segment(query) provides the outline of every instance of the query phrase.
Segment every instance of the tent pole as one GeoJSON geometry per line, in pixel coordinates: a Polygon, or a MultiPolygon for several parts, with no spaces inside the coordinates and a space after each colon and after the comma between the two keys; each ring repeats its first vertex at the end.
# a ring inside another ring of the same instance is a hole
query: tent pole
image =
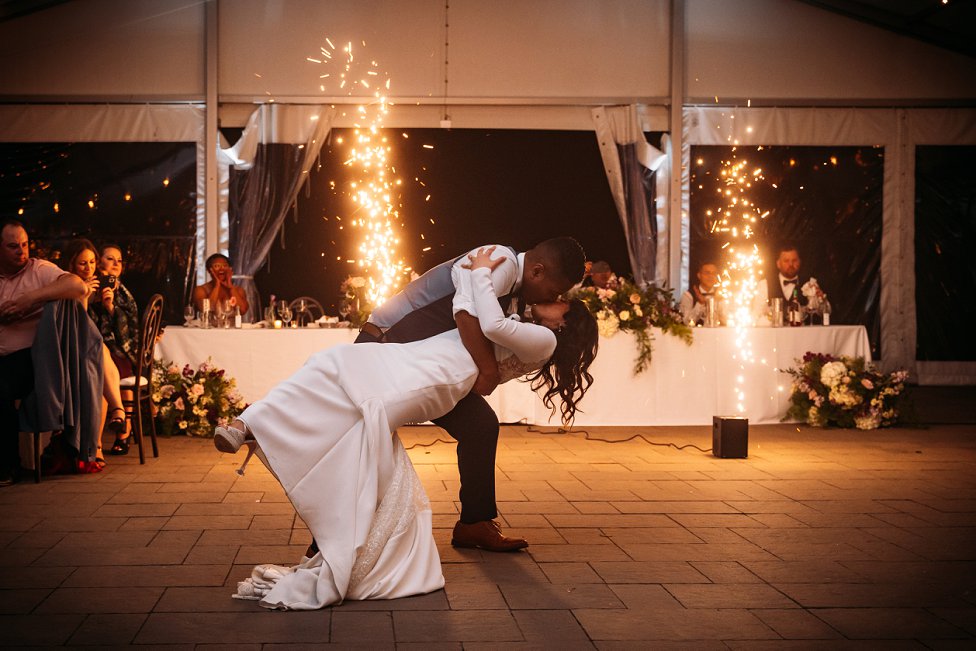
{"type": "Polygon", "coordinates": [[[685,21],[685,0],[671,0],[670,60],[670,84],[671,92],[670,101],[669,128],[672,148],[668,216],[669,276],[665,283],[679,292],[681,279],[681,245],[683,236],[682,187],[683,176],[682,171],[684,134],[683,129],[684,77],[685,21]]]}
{"type": "MultiPolygon", "coordinates": [[[[205,243],[205,256],[220,251],[219,232],[220,216],[218,202],[218,172],[217,159],[218,143],[217,139],[218,131],[218,0],[206,0],[206,40],[205,44],[206,58],[205,78],[206,90],[205,144],[206,148],[205,165],[205,208],[206,220],[205,243]]],[[[202,265],[198,265],[198,277],[205,277],[202,265]]]]}

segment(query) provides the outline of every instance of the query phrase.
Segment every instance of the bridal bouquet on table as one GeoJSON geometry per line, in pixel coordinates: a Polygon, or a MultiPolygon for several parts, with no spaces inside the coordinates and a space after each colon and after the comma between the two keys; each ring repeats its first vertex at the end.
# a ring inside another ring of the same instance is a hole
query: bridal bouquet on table
{"type": "Polygon", "coordinates": [[[606,288],[585,287],[570,291],[569,297],[581,299],[597,320],[599,332],[602,337],[608,338],[620,331],[630,332],[637,338],[638,356],[635,362],[634,375],[639,374],[651,363],[653,352],[651,327],[661,328],[664,333],[680,338],[690,345],[692,341],[692,329],[684,323],[679,312],[674,307],[671,290],[649,285],[643,288],[624,278],[612,276],[606,288]]]}
{"type": "Polygon", "coordinates": [[[790,398],[790,406],[784,419],[801,420],[812,426],[819,427],[835,426],[845,428],[855,427],[864,430],[894,425],[898,419],[908,372],[901,370],[886,374],[879,371],[862,357],[834,356],[811,352],[807,352],[802,359],[797,359],[798,368],[791,368],[784,371],[793,377],[790,398]]]}
{"type": "Polygon", "coordinates": [[[212,437],[216,426],[225,426],[244,410],[247,404],[236,388],[235,380],[226,376],[225,371],[214,366],[209,358],[195,369],[188,364],[181,368],[172,362],[155,362],[153,368],[153,384],[156,388],[151,399],[158,408],[156,415],[158,425],[162,432],[171,434],[176,433],[202,437],[212,437]]]}
{"type": "Polygon", "coordinates": [[[811,316],[815,315],[819,317],[823,325],[830,325],[830,319],[831,307],[826,295],[819,285],[815,277],[812,277],[799,289],[807,301],[805,308],[806,313],[811,316]]]}

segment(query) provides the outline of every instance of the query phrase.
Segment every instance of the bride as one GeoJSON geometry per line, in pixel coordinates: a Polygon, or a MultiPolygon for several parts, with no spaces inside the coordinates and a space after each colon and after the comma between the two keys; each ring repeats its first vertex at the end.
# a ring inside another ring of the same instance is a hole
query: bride
{"type": "MultiPolygon", "coordinates": [[[[312,356],[302,368],[244,411],[230,426],[215,431],[215,446],[222,452],[236,452],[244,445],[250,449],[239,474],[255,452],[277,478],[320,549],[295,567],[260,565],[238,587],[238,598],[257,599],[265,608],[302,610],[319,608],[345,600],[389,599],[431,592],[445,585],[433,536],[430,502],[394,429],[404,424],[424,422],[444,414],[469,392],[479,372],[455,329],[421,341],[403,344],[366,343],[333,347],[312,356]]],[[[487,338],[494,343],[502,382],[529,374],[533,389],[544,389],[543,401],[554,413],[556,397],[560,400],[562,422],[572,422],[577,404],[593,381],[588,369],[597,351],[598,335],[595,320],[579,300],[533,305],[531,323],[505,318],[493,291],[490,274],[503,260],[491,260],[492,246],[470,255],[470,276],[479,322],[487,338]]]]}

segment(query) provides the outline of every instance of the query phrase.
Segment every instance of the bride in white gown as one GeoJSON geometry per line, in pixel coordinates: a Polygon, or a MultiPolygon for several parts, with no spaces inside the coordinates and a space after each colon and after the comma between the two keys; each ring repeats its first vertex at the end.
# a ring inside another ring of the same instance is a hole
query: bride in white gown
{"type": "MultiPolygon", "coordinates": [[[[479,372],[455,329],[424,340],[407,344],[371,343],[337,346],[313,355],[302,368],[250,407],[229,428],[216,428],[215,444],[222,452],[235,452],[244,444],[257,454],[280,482],[320,549],[295,567],[260,565],[239,585],[236,597],[259,600],[261,606],[274,609],[315,609],[347,600],[389,599],[431,592],[445,585],[432,532],[432,516],[427,496],[395,431],[399,425],[429,421],[449,411],[471,388],[479,372]]],[[[493,291],[490,274],[496,264],[488,248],[471,257],[471,272],[463,277],[471,283],[480,325],[494,345],[502,382],[532,373],[533,389],[545,389],[543,400],[553,411],[559,397],[563,422],[571,422],[578,402],[593,381],[587,370],[596,353],[598,336],[595,321],[580,301],[533,305],[533,324],[505,318],[493,291]]]]}

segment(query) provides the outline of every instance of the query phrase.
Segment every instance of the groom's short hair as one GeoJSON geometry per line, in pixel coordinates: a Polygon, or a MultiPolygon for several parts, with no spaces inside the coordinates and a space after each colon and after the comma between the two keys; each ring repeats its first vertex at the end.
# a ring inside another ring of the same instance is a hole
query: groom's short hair
{"type": "Polygon", "coordinates": [[[573,237],[561,236],[545,240],[534,247],[543,263],[556,274],[562,277],[562,279],[571,283],[577,283],[584,276],[586,257],[581,246],[573,237]]]}

